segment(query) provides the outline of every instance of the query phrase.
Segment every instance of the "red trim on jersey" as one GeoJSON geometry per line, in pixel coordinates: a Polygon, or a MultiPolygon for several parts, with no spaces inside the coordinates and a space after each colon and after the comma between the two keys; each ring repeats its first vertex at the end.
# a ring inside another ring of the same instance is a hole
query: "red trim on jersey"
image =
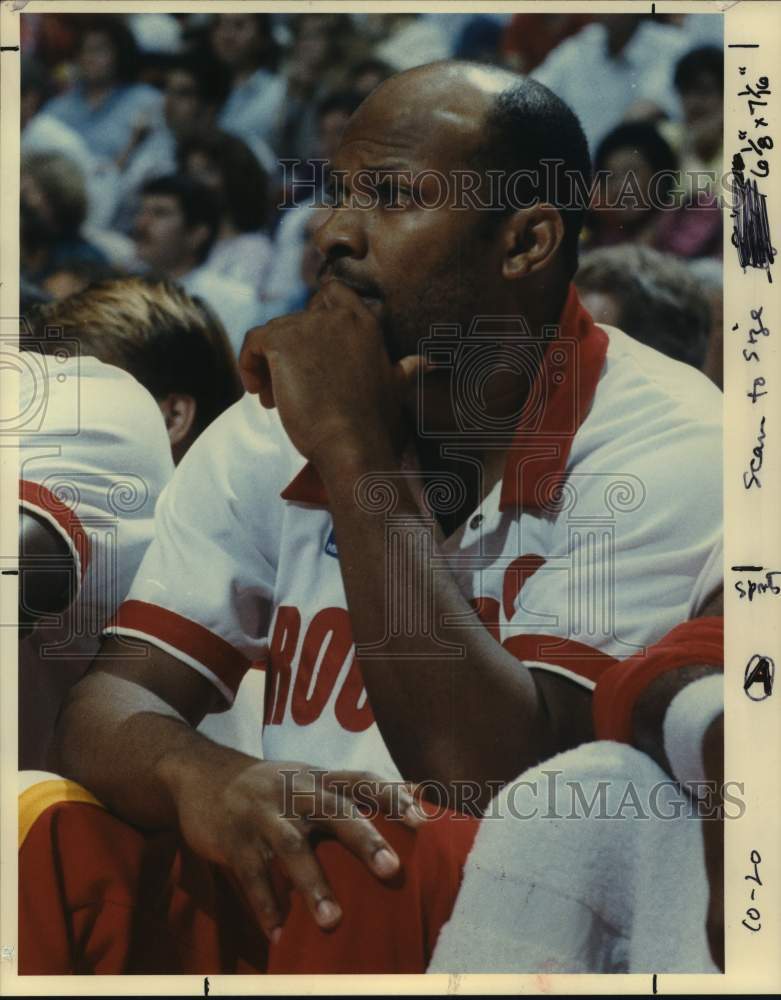
{"type": "Polygon", "coordinates": [[[83,581],[90,559],[90,549],[89,538],[74,510],[63,502],[50,490],[38,483],[27,480],[19,480],[19,499],[22,504],[37,511],[49,522],[53,521],[72,549],[77,566],[79,585],[83,581]]]}
{"type": "Polygon", "coordinates": [[[254,664],[229,643],[203,626],[167,609],[142,601],[130,600],[123,603],[103,629],[131,629],[167,644],[199,663],[216,675],[235,695],[245,674],[254,664]]]}
{"type": "Polygon", "coordinates": [[[505,617],[509,622],[513,616],[515,600],[528,579],[546,562],[544,557],[534,554],[527,554],[514,560],[507,568],[503,577],[502,602],[505,617]]]}
{"type": "Polygon", "coordinates": [[[639,696],[656,678],[669,671],[692,665],[723,666],[723,617],[708,617],[687,621],[676,627],[655,645],[606,671],[601,675],[594,692],[592,706],[596,738],[632,743],[633,711],[639,696]]]}
{"type": "Polygon", "coordinates": [[[570,285],[567,300],[560,319],[561,338],[550,343],[535,379],[507,456],[499,506],[500,512],[515,507],[538,510],[555,508],[574,438],[590,408],[603,367],[608,345],[608,335],[597,326],[580,302],[574,285],[570,285]]]}
{"type": "Polygon", "coordinates": [[[525,661],[533,661],[564,669],[578,675],[591,686],[610,668],[623,665],[616,658],[586,644],[570,639],[564,639],[551,635],[538,635],[518,634],[503,641],[503,647],[518,659],[525,661]]]}
{"type": "MultiPolygon", "coordinates": [[[[573,440],[591,405],[603,367],[608,345],[608,335],[597,326],[580,302],[574,285],[570,285],[567,300],[559,321],[561,339],[550,342],[538,371],[507,456],[499,506],[500,511],[518,507],[537,510],[555,509],[573,440]]],[[[328,507],[327,493],[315,468],[308,462],[281,493],[282,499],[328,507]]]]}
{"type": "Polygon", "coordinates": [[[327,493],[317,470],[311,463],[307,463],[284,490],[280,493],[282,499],[313,504],[322,507],[328,507],[328,500],[327,493]]]}

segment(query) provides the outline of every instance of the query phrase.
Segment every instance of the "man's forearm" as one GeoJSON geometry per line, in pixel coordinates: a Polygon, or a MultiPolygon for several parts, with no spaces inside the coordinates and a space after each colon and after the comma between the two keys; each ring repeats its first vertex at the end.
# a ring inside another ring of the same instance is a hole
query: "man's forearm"
{"type": "Polygon", "coordinates": [[[366,459],[347,455],[322,473],[330,499],[343,579],[362,674],[377,723],[399,769],[408,780],[464,781],[482,783],[507,781],[555,748],[539,693],[530,672],[492,638],[460,592],[449,570],[431,565],[437,550],[436,527],[418,508],[400,476],[392,478],[400,493],[391,515],[358,501],[355,489],[364,475],[383,467],[392,468],[393,456],[376,452],[366,459]]]}
{"type": "Polygon", "coordinates": [[[198,781],[198,768],[225,769],[227,774],[252,762],[252,758],[215,744],[199,733],[160,698],[136,684],[118,677],[96,672],[85,677],[73,690],[62,711],[51,749],[51,767],[59,773],[84,785],[103,803],[129,822],[148,829],[174,828],[177,823],[176,798],[183,783],[198,781]]]}

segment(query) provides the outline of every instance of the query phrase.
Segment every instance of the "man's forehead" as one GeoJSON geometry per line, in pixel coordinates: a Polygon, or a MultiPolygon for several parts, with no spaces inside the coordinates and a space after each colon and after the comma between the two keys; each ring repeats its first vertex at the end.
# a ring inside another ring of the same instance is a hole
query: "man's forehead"
{"type": "Polygon", "coordinates": [[[495,96],[507,83],[506,79],[482,72],[479,67],[456,71],[445,65],[440,72],[430,66],[392,78],[376,90],[355,112],[347,126],[337,156],[337,160],[382,161],[397,159],[404,161],[435,161],[445,166],[461,158],[479,143],[486,114],[495,96]]]}

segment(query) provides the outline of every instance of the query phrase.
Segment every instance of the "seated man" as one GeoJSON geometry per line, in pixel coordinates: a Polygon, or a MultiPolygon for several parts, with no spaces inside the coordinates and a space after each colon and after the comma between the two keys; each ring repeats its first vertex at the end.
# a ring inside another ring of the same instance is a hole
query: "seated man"
{"type": "Polygon", "coordinates": [[[175,467],[201,432],[242,394],[238,372],[224,329],[208,308],[169,282],[150,282],[138,277],[101,282],[63,301],[37,305],[22,331],[20,411],[41,418],[27,422],[21,432],[20,537],[22,566],[20,620],[27,636],[20,648],[20,763],[23,768],[42,767],[56,717],[68,688],[85,673],[98,648],[101,627],[125,597],[152,535],[155,504],[175,467]],[[81,555],[72,546],[86,546],[81,555]]]}
{"type": "MultiPolygon", "coordinates": [[[[90,790],[94,804],[31,816],[22,855],[22,971],[411,972],[426,969],[482,812],[502,788],[533,765],[600,737],[639,742],[633,714],[651,681],[672,685],[649,711],[648,746],[664,759],[658,723],[690,663],[719,664],[718,627],[696,619],[720,583],[721,492],[719,394],[705,377],[610,328],[596,327],[571,286],[583,210],[558,203],[547,172],[532,174],[543,158],[588,176],[586,139],[571,111],[543,86],[502,71],[446,61],[393,76],[369,96],[349,122],[335,162],[336,203],[316,235],[324,259],[320,289],[306,310],[249,332],[239,361],[248,393],[195,443],[157,508],[155,540],[88,676],[73,690],[56,737],[56,769],[90,790]],[[206,714],[228,706],[252,660],[267,661],[262,760],[217,746],[193,729],[206,714]],[[428,802],[414,806],[408,782],[424,786],[428,802]],[[655,656],[642,653],[677,629],[655,656]],[[411,830],[375,814],[403,817],[411,830]]],[[[712,720],[693,718],[696,744],[712,720]]]]}

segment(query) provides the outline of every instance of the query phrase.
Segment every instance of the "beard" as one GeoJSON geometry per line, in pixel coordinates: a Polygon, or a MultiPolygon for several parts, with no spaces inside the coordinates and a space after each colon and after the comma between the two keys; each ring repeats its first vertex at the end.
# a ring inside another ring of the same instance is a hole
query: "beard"
{"type": "Polygon", "coordinates": [[[432,271],[428,272],[414,289],[407,287],[400,296],[389,296],[385,303],[381,324],[387,350],[392,363],[396,363],[404,357],[424,353],[425,344],[430,341],[437,327],[458,327],[458,333],[451,329],[442,339],[444,343],[449,343],[457,337],[465,338],[476,316],[493,312],[485,297],[485,288],[476,275],[476,268],[471,262],[479,259],[473,250],[467,256],[459,245],[432,271]],[[465,258],[471,263],[465,266],[465,258]]]}

